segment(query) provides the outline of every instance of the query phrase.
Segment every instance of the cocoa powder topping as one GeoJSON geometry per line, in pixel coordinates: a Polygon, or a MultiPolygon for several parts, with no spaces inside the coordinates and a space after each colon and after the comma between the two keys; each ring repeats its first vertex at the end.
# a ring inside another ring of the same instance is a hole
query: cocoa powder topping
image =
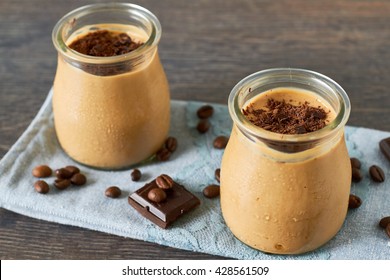
{"type": "Polygon", "coordinates": [[[124,33],[114,32],[106,30],[98,30],[89,33],[84,36],[79,38],[70,44],[69,47],[74,50],[85,55],[94,56],[104,57],[120,55],[131,52],[139,47],[144,44],[141,42],[135,42],[128,34],[124,33]]]}
{"type": "Polygon", "coordinates": [[[255,125],[272,132],[284,134],[302,134],[316,131],[327,125],[327,113],[323,108],[310,106],[308,102],[305,102],[298,105],[292,105],[284,100],[278,101],[271,98],[267,100],[267,103],[264,109],[255,109],[252,103],[242,110],[248,120],[255,125]]]}

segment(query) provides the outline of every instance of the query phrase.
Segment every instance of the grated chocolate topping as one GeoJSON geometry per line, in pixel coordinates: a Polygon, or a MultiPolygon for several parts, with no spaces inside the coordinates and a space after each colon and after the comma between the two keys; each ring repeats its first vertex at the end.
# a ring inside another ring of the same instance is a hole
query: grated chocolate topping
{"type": "Polygon", "coordinates": [[[144,44],[141,42],[135,42],[128,34],[109,31],[107,30],[96,30],[98,31],[91,32],[82,37],[79,38],[70,44],[69,47],[74,50],[78,52],[86,55],[102,57],[106,57],[120,55],[131,52],[139,47],[144,44]]]}
{"type": "Polygon", "coordinates": [[[292,105],[284,100],[278,101],[271,98],[267,100],[267,103],[264,109],[255,109],[252,103],[242,110],[243,113],[249,121],[255,125],[272,132],[283,134],[302,134],[316,131],[326,126],[328,113],[322,108],[320,106],[316,107],[310,106],[307,101],[298,105],[292,105]]]}

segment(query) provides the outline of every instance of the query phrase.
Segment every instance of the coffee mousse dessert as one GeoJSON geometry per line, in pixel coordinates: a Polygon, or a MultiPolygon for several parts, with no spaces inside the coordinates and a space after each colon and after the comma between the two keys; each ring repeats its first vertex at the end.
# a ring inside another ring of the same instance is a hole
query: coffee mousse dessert
{"type": "Polygon", "coordinates": [[[226,223],[236,237],[251,247],[270,253],[285,254],[297,254],[313,250],[324,244],[338,232],[342,225],[347,212],[351,178],[351,168],[342,130],[337,132],[326,140],[312,141],[312,135],[331,125],[337,115],[335,110],[327,101],[311,91],[295,88],[275,88],[251,97],[241,109],[242,117],[247,120],[244,126],[257,126],[249,131],[260,130],[262,136],[257,138],[235,124],[223,157],[221,169],[221,208],[226,223]],[[272,135],[268,140],[267,135],[272,135]]]}
{"type": "Polygon", "coordinates": [[[152,47],[146,44],[149,38],[145,31],[134,26],[118,24],[97,24],[89,26],[85,26],[75,31],[65,42],[68,49],[64,54],[60,52],[54,86],[53,106],[55,126],[59,142],[67,154],[76,161],[92,167],[107,169],[118,169],[128,167],[150,158],[163,144],[168,134],[170,117],[169,86],[159,58],[156,45],[152,47]]]}

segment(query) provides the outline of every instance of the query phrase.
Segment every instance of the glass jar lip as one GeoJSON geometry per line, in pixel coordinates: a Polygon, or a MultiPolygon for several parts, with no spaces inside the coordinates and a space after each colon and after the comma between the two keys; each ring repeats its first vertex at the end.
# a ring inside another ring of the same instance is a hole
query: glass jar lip
{"type": "Polygon", "coordinates": [[[52,40],[54,45],[58,52],[70,59],[87,63],[93,64],[116,63],[130,60],[138,57],[150,49],[158,45],[161,37],[162,30],[161,25],[157,17],[147,9],[139,5],[128,3],[99,3],[97,4],[91,4],[80,7],[71,11],[62,17],[55,25],[52,32],[52,40]],[[147,41],[140,47],[130,52],[125,54],[107,57],[96,57],[82,54],[68,47],[62,37],[62,32],[65,24],[71,22],[77,17],[79,17],[105,10],[115,10],[122,11],[126,9],[140,14],[151,23],[152,28],[151,33],[147,41]]]}
{"type": "Polygon", "coordinates": [[[228,107],[230,115],[235,125],[242,131],[249,134],[254,137],[278,142],[297,143],[315,141],[323,138],[335,131],[337,131],[344,127],[350,115],[351,105],[348,96],[342,87],[336,82],[330,78],[320,73],[310,70],[295,68],[272,68],[253,73],[244,78],[236,84],[230,93],[228,101],[228,107]],[[264,76],[277,74],[283,72],[291,74],[290,78],[293,83],[293,74],[306,75],[318,79],[322,82],[331,87],[337,95],[340,106],[340,109],[337,113],[335,119],[323,128],[316,131],[304,134],[282,134],[269,131],[259,127],[250,122],[244,115],[242,111],[242,106],[239,105],[238,99],[242,89],[247,85],[255,81],[264,76]]]}

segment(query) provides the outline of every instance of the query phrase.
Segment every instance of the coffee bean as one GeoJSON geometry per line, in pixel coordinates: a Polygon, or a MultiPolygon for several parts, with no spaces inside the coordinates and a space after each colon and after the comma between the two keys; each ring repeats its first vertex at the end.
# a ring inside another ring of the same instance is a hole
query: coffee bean
{"type": "Polygon", "coordinates": [[[390,224],[387,225],[385,230],[389,238],[390,236],[390,224]]]}
{"type": "Polygon", "coordinates": [[[369,172],[373,181],[378,182],[384,182],[385,178],[385,176],[384,171],[378,166],[374,165],[369,168],[369,172]]]}
{"type": "Polygon", "coordinates": [[[79,173],[80,173],[80,169],[78,167],[74,166],[67,166],[64,168],[72,173],[72,175],[79,173]]]}
{"type": "Polygon", "coordinates": [[[213,143],[213,146],[217,149],[224,149],[226,146],[228,142],[229,138],[225,136],[220,136],[216,137],[213,143]]]}
{"type": "Polygon", "coordinates": [[[32,171],[32,175],[35,177],[40,178],[45,178],[51,176],[52,172],[52,170],[49,166],[45,165],[38,165],[40,166],[36,166],[32,171]]]}
{"type": "Polygon", "coordinates": [[[355,168],[360,169],[361,167],[361,163],[359,159],[355,158],[350,158],[350,160],[352,168],[355,168]]]}
{"type": "Polygon", "coordinates": [[[383,139],[382,139],[379,144],[381,152],[384,154],[386,158],[390,161],[390,137],[389,138],[383,139]]]}
{"type": "Polygon", "coordinates": [[[141,178],[142,174],[140,170],[138,169],[134,169],[131,173],[131,177],[132,181],[139,181],[141,178]]]}
{"type": "Polygon", "coordinates": [[[167,196],[164,190],[160,188],[152,188],[148,193],[148,199],[151,201],[158,203],[162,202],[166,200],[167,196]]]}
{"type": "Polygon", "coordinates": [[[174,137],[168,137],[165,142],[165,148],[172,153],[177,149],[178,143],[177,139],[174,137]]]}
{"type": "Polygon", "coordinates": [[[34,185],[35,190],[39,193],[44,194],[48,193],[50,189],[48,184],[46,184],[48,183],[42,180],[39,180],[35,182],[34,185]]]}
{"type": "Polygon", "coordinates": [[[55,172],[58,179],[70,179],[72,176],[73,175],[72,172],[64,168],[59,168],[61,169],[57,169],[55,172]]]}
{"type": "Polygon", "coordinates": [[[156,178],[156,183],[159,188],[164,189],[171,189],[173,187],[174,183],[173,179],[169,176],[165,174],[162,174],[156,178]]]}
{"type": "Polygon", "coordinates": [[[157,160],[161,161],[165,161],[169,160],[170,156],[171,156],[171,152],[166,148],[165,147],[161,149],[156,153],[156,156],[157,160]]]}
{"type": "Polygon", "coordinates": [[[220,186],[212,184],[204,188],[203,191],[204,196],[208,198],[214,198],[219,196],[220,192],[220,186]]]}
{"type": "Polygon", "coordinates": [[[73,175],[70,180],[73,185],[80,186],[85,184],[87,180],[85,175],[81,173],[77,173],[73,175]]]}
{"type": "Polygon", "coordinates": [[[356,168],[352,168],[352,181],[355,182],[359,182],[361,181],[363,177],[361,172],[360,170],[356,168]]]}
{"type": "Polygon", "coordinates": [[[207,119],[203,119],[199,121],[196,128],[197,128],[198,132],[202,133],[202,134],[207,132],[209,130],[210,126],[210,124],[208,120],[207,119]]]}
{"type": "Polygon", "coordinates": [[[219,183],[220,181],[220,168],[219,168],[215,170],[215,178],[219,183]]]}
{"type": "Polygon", "coordinates": [[[67,188],[71,185],[71,181],[68,179],[56,179],[54,183],[54,185],[57,189],[62,190],[66,189],[67,188]]]}
{"type": "Polygon", "coordinates": [[[211,117],[213,115],[214,109],[212,106],[208,105],[203,105],[205,106],[200,107],[197,112],[197,116],[201,119],[205,119],[211,117]]]}
{"type": "Polygon", "coordinates": [[[108,197],[113,198],[118,198],[121,194],[121,189],[119,187],[115,186],[110,186],[112,187],[108,187],[105,191],[105,195],[108,197]]]}
{"type": "Polygon", "coordinates": [[[380,227],[385,228],[386,228],[389,223],[390,225],[390,216],[386,217],[385,217],[380,220],[379,225],[380,227]]]}
{"type": "Polygon", "coordinates": [[[360,207],[362,203],[362,200],[357,196],[352,194],[351,193],[349,197],[349,201],[348,208],[350,209],[354,209],[360,207]]]}

